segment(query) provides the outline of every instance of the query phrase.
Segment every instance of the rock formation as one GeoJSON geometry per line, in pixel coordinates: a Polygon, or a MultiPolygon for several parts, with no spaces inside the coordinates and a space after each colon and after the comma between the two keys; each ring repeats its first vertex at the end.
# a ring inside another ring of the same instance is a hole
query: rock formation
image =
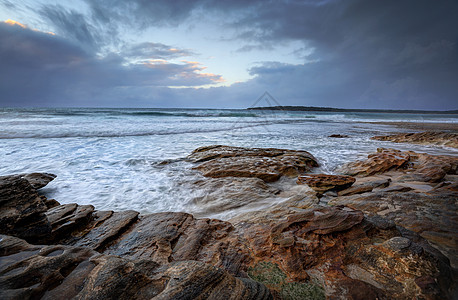
{"type": "MultiPolygon", "coordinates": [[[[0,179],[0,274],[0,298],[5,299],[52,298],[77,298],[94,299],[109,298],[132,299],[257,299],[316,297],[364,299],[445,299],[453,297],[453,271],[447,258],[434,248],[423,238],[413,232],[396,225],[394,221],[376,214],[367,217],[361,210],[344,207],[325,207],[316,205],[315,197],[288,200],[261,211],[249,212],[227,221],[206,218],[198,219],[188,213],[170,212],[141,215],[134,211],[119,212],[94,210],[90,205],[65,204],[50,208],[46,206],[47,199],[39,194],[25,176],[7,176],[0,179]]],[[[286,160],[297,165],[307,164],[306,154],[287,154],[281,149],[276,171],[280,174],[286,160]]],[[[229,157],[205,158],[208,162],[229,157]]],[[[271,154],[277,150],[261,150],[271,154]]],[[[354,196],[342,196],[335,199],[349,198],[354,196]]],[[[255,162],[251,160],[250,166],[254,168],[255,162]]],[[[450,189],[447,184],[441,189],[450,189]]]]}
{"type": "Polygon", "coordinates": [[[376,136],[371,138],[375,140],[386,141],[391,141],[397,143],[410,143],[428,145],[436,145],[458,148],[458,133],[441,132],[431,131],[425,131],[427,132],[409,133],[403,133],[391,135],[381,136],[376,136]]]}
{"type": "Polygon", "coordinates": [[[254,177],[259,178],[267,182],[272,182],[276,181],[282,176],[294,177],[309,171],[312,167],[317,167],[318,163],[314,157],[309,153],[305,151],[299,151],[268,148],[251,148],[234,147],[217,145],[198,148],[192,154],[188,156],[188,160],[200,164],[195,168],[200,171],[206,177],[218,178],[223,177],[254,177]]]}
{"type": "Polygon", "coordinates": [[[306,184],[319,193],[323,193],[327,191],[337,191],[345,189],[349,187],[354,183],[356,179],[350,176],[337,175],[315,174],[310,174],[306,175],[302,175],[298,177],[297,184],[306,184]]]}

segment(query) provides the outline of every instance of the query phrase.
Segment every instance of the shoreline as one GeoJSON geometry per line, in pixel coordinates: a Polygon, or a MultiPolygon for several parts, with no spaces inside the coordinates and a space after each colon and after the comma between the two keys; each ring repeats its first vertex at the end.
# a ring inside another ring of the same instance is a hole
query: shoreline
{"type": "Polygon", "coordinates": [[[376,121],[372,122],[368,121],[366,122],[356,122],[359,123],[370,124],[385,125],[396,126],[394,127],[405,129],[420,131],[445,131],[454,133],[458,133],[458,123],[447,123],[443,122],[439,123],[427,122],[415,122],[405,121],[407,122],[391,121],[384,122],[380,121],[376,121]]]}

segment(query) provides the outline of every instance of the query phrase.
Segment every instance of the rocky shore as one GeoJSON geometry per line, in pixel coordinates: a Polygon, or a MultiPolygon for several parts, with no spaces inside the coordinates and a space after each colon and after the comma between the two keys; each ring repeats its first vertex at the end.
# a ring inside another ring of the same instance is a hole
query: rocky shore
{"type": "Polygon", "coordinates": [[[380,148],[365,159],[343,166],[334,174],[317,174],[318,161],[309,152],[275,149],[230,147],[218,145],[198,148],[187,158],[206,179],[194,183],[195,189],[205,189],[213,192],[194,200],[210,211],[260,203],[270,204],[261,209],[253,209],[237,215],[226,221],[209,218],[199,218],[185,212],[168,212],[142,215],[134,211],[97,211],[92,205],[63,204],[40,195],[39,189],[54,179],[55,175],[38,173],[6,176],[0,177],[0,299],[58,298],[97,299],[344,299],[452,299],[457,296],[456,287],[458,260],[458,220],[457,211],[458,189],[457,156],[434,155],[380,148]]]}

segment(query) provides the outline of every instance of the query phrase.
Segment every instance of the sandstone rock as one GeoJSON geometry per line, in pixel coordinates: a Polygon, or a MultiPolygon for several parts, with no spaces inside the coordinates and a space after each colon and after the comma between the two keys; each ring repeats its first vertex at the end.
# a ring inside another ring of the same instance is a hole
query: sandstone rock
{"type": "MultiPolygon", "coordinates": [[[[82,232],[84,234],[74,234],[73,239],[65,243],[68,243],[77,246],[82,246],[91,248],[100,251],[110,242],[121,236],[122,233],[130,227],[137,219],[139,213],[135,211],[123,211],[121,212],[105,212],[94,219],[87,229],[82,232]]],[[[99,214],[102,212],[98,212],[95,214],[99,214]]]]}
{"type": "Polygon", "coordinates": [[[73,231],[84,228],[87,223],[91,220],[94,209],[93,205],[87,205],[68,204],[55,207],[47,211],[46,214],[48,220],[52,227],[52,231],[50,235],[47,240],[56,242],[56,241],[73,233],[73,231]]]}
{"type": "Polygon", "coordinates": [[[19,239],[2,235],[0,239],[0,253],[2,254],[0,262],[0,298],[5,299],[69,299],[73,298],[82,299],[207,299],[273,299],[266,287],[249,279],[236,279],[223,270],[210,265],[194,261],[184,261],[160,266],[152,260],[134,260],[113,256],[101,255],[91,249],[58,245],[54,246],[32,246],[19,239]]]}
{"type": "Polygon", "coordinates": [[[338,192],[338,196],[347,196],[356,194],[360,194],[368,192],[371,192],[373,189],[381,187],[386,187],[390,184],[391,180],[392,179],[387,179],[389,180],[383,180],[371,181],[356,185],[353,186],[342,191],[338,192]]]}
{"type": "Polygon", "coordinates": [[[226,177],[224,178],[209,178],[205,180],[198,181],[193,183],[192,188],[197,190],[200,194],[191,200],[191,203],[196,206],[193,211],[195,215],[223,213],[232,210],[263,202],[267,199],[276,197],[281,191],[268,185],[262,180],[258,178],[248,178],[226,177]]]}
{"type": "Polygon", "coordinates": [[[367,160],[361,161],[352,162],[344,166],[337,171],[346,175],[357,176],[368,176],[372,175],[386,172],[390,170],[397,169],[404,167],[409,162],[410,156],[408,153],[399,151],[400,150],[378,148],[376,153],[369,154],[367,160]]]}
{"type": "Polygon", "coordinates": [[[440,155],[431,155],[423,153],[417,153],[410,151],[409,152],[411,164],[410,168],[412,171],[408,173],[409,174],[403,178],[406,179],[417,180],[427,182],[438,182],[442,180],[447,174],[457,174],[458,164],[458,157],[454,156],[440,155]]]}
{"type": "Polygon", "coordinates": [[[48,236],[51,231],[51,227],[45,215],[47,208],[43,200],[29,182],[17,174],[12,176],[4,176],[0,177],[0,233],[5,234],[9,234],[17,236],[32,242],[39,240],[48,236]]]}
{"type": "Polygon", "coordinates": [[[195,162],[204,162],[194,168],[201,171],[204,176],[216,178],[225,177],[256,177],[268,182],[272,182],[277,180],[282,176],[296,176],[308,171],[312,168],[318,166],[316,159],[309,153],[305,151],[299,151],[268,148],[247,148],[224,146],[213,146],[198,148],[192,154],[188,156],[188,160],[195,162]]]}
{"type": "Polygon", "coordinates": [[[316,174],[309,174],[305,175],[298,176],[297,184],[306,184],[319,193],[323,193],[330,190],[337,191],[345,189],[351,186],[355,182],[355,178],[348,176],[338,175],[316,174]]]}
{"type": "Polygon", "coordinates": [[[450,259],[453,266],[458,266],[458,219],[456,215],[457,207],[456,199],[458,199],[458,193],[451,191],[436,191],[430,194],[413,191],[399,193],[385,192],[383,190],[375,192],[349,196],[332,198],[329,202],[330,205],[344,205],[356,209],[361,210],[367,214],[376,214],[391,219],[399,225],[418,233],[431,242],[446,255],[450,259]]]}
{"type": "Polygon", "coordinates": [[[106,249],[103,253],[135,258],[149,258],[162,265],[173,261],[194,260],[211,263],[228,271],[232,274],[238,276],[244,276],[250,260],[249,251],[236,234],[233,227],[230,223],[218,220],[208,219],[195,219],[192,215],[184,213],[158,213],[141,217],[127,232],[116,240],[106,249]]]}
{"type": "Polygon", "coordinates": [[[21,174],[20,176],[25,179],[31,184],[33,188],[38,189],[39,189],[47,185],[48,183],[56,178],[56,175],[48,173],[29,173],[27,174],[21,174]]]}
{"type": "MultiPolygon", "coordinates": [[[[404,236],[393,223],[382,218],[366,219],[361,212],[348,209],[324,207],[305,210],[281,218],[280,214],[274,216],[265,214],[267,221],[259,224],[256,219],[246,218],[233,226],[242,228],[244,236],[248,243],[255,261],[277,265],[285,273],[285,280],[291,282],[303,282],[312,277],[324,284],[326,296],[330,298],[341,298],[345,299],[364,295],[368,297],[372,295],[381,299],[408,299],[418,297],[437,299],[449,296],[451,281],[451,270],[443,256],[438,257],[428,249],[404,236]],[[423,286],[421,278],[437,278],[423,286]]],[[[271,274],[262,275],[269,278],[271,274]]]]}
{"type": "Polygon", "coordinates": [[[403,133],[391,135],[383,136],[376,136],[371,138],[375,140],[386,141],[391,141],[397,143],[410,143],[428,145],[438,145],[456,148],[458,148],[458,134],[445,132],[425,131],[427,132],[411,133],[403,133]]]}

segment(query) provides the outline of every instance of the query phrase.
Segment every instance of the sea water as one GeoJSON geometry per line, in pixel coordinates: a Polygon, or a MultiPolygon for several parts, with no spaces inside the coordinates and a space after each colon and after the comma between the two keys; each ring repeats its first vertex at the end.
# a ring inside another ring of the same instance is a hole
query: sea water
{"type": "Polygon", "coordinates": [[[322,165],[315,172],[331,173],[339,166],[347,162],[362,158],[379,147],[387,147],[433,153],[458,155],[457,151],[452,148],[391,143],[371,140],[373,135],[412,131],[387,125],[364,123],[390,121],[431,122],[458,122],[458,115],[434,115],[371,113],[343,113],[231,110],[185,109],[0,109],[0,175],[34,172],[50,172],[58,177],[40,192],[63,203],[93,204],[98,210],[135,210],[145,213],[168,211],[186,211],[192,213],[192,206],[188,205],[195,193],[190,187],[190,182],[203,178],[185,158],[197,147],[215,144],[248,147],[270,147],[310,151],[322,165]],[[348,138],[329,138],[330,134],[346,134],[348,138]]]}

